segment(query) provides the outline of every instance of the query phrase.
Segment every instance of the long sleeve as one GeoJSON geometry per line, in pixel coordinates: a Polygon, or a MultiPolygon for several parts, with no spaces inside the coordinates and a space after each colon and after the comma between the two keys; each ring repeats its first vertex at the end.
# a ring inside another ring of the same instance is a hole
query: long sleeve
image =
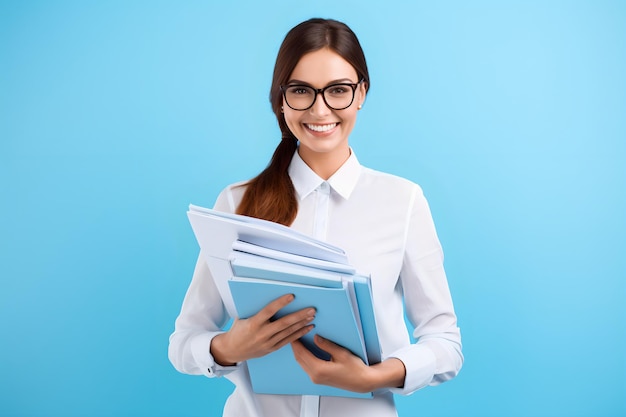
{"type": "MultiPolygon", "coordinates": [[[[217,376],[222,376],[237,368],[237,366],[223,367],[215,362],[210,352],[211,341],[214,337],[223,332],[222,328],[227,324],[230,319],[208,267],[201,253],[197,261],[191,283],[184,298],[180,313],[175,322],[175,331],[170,335],[168,354],[170,361],[179,372],[210,377],[217,376]]],[[[233,211],[232,194],[227,188],[218,198],[214,208],[223,211],[233,211]]]]}
{"type": "Polygon", "coordinates": [[[413,335],[417,342],[392,353],[391,356],[402,360],[406,368],[406,376],[404,388],[394,389],[394,393],[406,395],[427,385],[436,385],[453,378],[459,371],[463,362],[463,356],[461,350],[461,338],[443,264],[443,253],[436,232],[428,204],[421,190],[418,186],[414,194],[408,222],[403,265],[400,275],[407,317],[414,327],[413,335]]]}
{"type": "Polygon", "coordinates": [[[229,319],[217,289],[205,262],[200,254],[191,283],[187,292],[179,315],[175,323],[175,329],[170,337],[168,355],[172,364],[179,372],[196,375],[201,374],[209,377],[216,376],[221,376],[237,367],[222,367],[214,361],[210,351],[210,345],[213,338],[222,332],[222,328],[229,319]]]}

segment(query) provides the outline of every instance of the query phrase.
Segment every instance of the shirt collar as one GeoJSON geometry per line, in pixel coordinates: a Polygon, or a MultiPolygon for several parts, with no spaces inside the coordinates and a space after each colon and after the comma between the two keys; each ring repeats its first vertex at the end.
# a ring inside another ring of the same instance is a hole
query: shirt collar
{"type": "MultiPolygon", "coordinates": [[[[302,159],[297,151],[293,155],[288,171],[297,193],[300,200],[302,200],[322,184],[325,181],[315,173],[302,159]]],[[[345,199],[349,198],[357,183],[361,170],[361,166],[357,159],[355,153],[351,150],[350,157],[346,161],[327,181],[333,190],[345,199]]]]}

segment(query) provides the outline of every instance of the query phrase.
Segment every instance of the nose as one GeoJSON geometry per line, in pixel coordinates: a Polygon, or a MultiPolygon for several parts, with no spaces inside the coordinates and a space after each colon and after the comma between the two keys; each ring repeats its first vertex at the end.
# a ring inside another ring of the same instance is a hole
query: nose
{"type": "Polygon", "coordinates": [[[323,93],[321,91],[317,91],[316,99],[312,107],[309,109],[312,114],[318,117],[326,116],[332,111],[326,104],[323,97],[323,93]]]}

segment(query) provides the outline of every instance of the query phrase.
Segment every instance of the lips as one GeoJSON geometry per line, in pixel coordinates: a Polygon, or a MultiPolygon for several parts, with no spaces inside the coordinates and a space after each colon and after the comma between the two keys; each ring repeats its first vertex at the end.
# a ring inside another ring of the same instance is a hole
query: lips
{"type": "Polygon", "coordinates": [[[311,130],[315,132],[320,132],[320,133],[329,131],[335,128],[338,124],[339,123],[330,123],[328,124],[305,124],[306,127],[311,130]]]}

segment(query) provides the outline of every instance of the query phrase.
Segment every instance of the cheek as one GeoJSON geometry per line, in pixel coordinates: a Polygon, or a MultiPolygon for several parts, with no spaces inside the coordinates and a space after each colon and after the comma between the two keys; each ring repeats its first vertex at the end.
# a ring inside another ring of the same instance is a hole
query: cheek
{"type": "Polygon", "coordinates": [[[345,111],[341,116],[343,120],[343,123],[350,126],[354,124],[356,120],[357,115],[357,111],[355,110],[345,111]]]}
{"type": "Polygon", "coordinates": [[[297,117],[289,112],[285,112],[285,120],[288,126],[291,128],[297,127],[299,124],[297,117]]]}
{"type": "Polygon", "coordinates": [[[300,132],[302,128],[299,119],[298,115],[294,115],[291,111],[285,110],[284,116],[285,122],[287,126],[293,135],[297,138],[300,136],[299,133],[300,132]]]}

